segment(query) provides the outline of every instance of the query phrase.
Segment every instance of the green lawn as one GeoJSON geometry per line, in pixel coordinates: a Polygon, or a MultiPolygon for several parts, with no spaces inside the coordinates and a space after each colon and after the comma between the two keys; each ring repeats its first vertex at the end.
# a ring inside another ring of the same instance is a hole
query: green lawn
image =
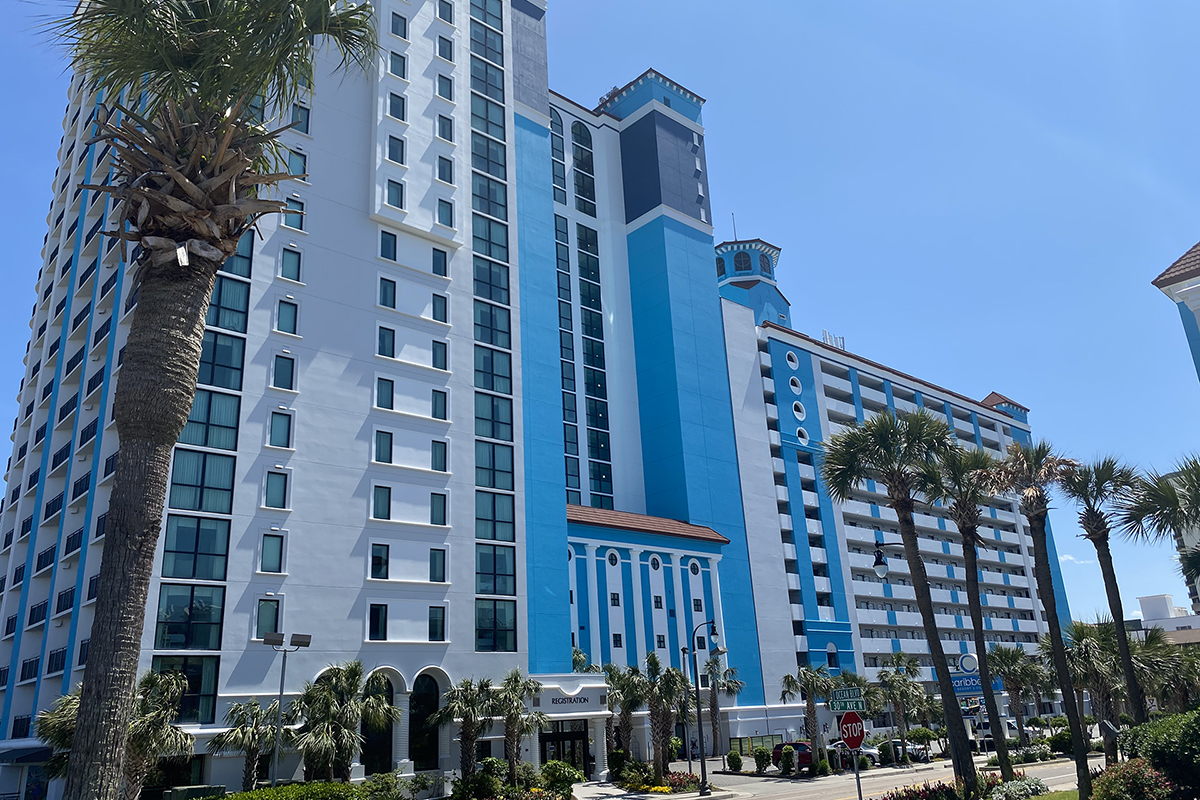
{"type": "Polygon", "coordinates": [[[1039,800],[1078,800],[1078,792],[1075,790],[1055,792],[1039,796],[1039,800]]]}

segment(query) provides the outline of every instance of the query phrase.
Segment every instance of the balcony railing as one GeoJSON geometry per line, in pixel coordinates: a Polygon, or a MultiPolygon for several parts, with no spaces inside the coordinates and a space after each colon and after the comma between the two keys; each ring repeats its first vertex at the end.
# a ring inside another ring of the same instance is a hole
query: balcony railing
{"type": "Polygon", "coordinates": [[[48,519],[55,514],[62,510],[64,498],[62,492],[45,504],[43,520],[48,519]]]}
{"type": "Polygon", "coordinates": [[[74,500],[87,492],[89,488],[91,477],[90,472],[75,481],[72,486],[71,499],[74,500]]]}
{"type": "Polygon", "coordinates": [[[45,600],[31,607],[30,608],[28,618],[28,626],[33,626],[44,622],[47,616],[48,611],[49,601],[45,600]]]}
{"type": "Polygon", "coordinates": [[[55,613],[59,614],[69,610],[73,607],[74,603],[75,591],[74,587],[71,587],[58,593],[56,603],[56,609],[55,613]]]}
{"type": "MultiPolygon", "coordinates": [[[[67,536],[64,542],[64,555],[69,555],[81,549],[82,545],[84,530],[82,527],[67,536]]],[[[0,585],[0,590],[2,590],[2,585],[0,585]]]]}
{"type": "MultiPolygon", "coordinates": [[[[20,681],[26,681],[31,680],[37,677],[40,665],[40,656],[23,661],[21,666],[20,681]]],[[[16,721],[14,719],[14,738],[18,738],[16,735],[17,731],[16,721]]],[[[24,736],[19,738],[24,738],[28,736],[28,731],[27,727],[24,736]]]]}
{"type": "Polygon", "coordinates": [[[37,554],[35,565],[35,573],[43,570],[51,566],[54,562],[56,554],[56,544],[51,546],[37,554]]]}

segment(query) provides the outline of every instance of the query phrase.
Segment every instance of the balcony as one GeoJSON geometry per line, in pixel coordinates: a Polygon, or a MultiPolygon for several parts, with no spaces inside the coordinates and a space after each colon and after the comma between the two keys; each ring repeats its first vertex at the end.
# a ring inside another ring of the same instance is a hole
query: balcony
{"type": "Polygon", "coordinates": [[[37,554],[35,565],[35,575],[49,568],[54,562],[56,555],[56,544],[51,546],[37,554]]]}
{"type": "Polygon", "coordinates": [[[779,520],[781,531],[793,531],[793,523],[791,515],[787,514],[779,514],[779,520]]]}
{"type": "Polygon", "coordinates": [[[44,622],[47,616],[49,601],[44,600],[30,608],[28,618],[28,627],[33,627],[44,622]]]}
{"type": "Polygon", "coordinates": [[[55,611],[56,615],[71,611],[74,604],[75,590],[73,586],[58,593],[56,601],[55,611]]]}
{"type": "Polygon", "coordinates": [[[828,559],[827,553],[824,548],[812,547],[810,545],[810,557],[813,564],[828,564],[828,559]]]}

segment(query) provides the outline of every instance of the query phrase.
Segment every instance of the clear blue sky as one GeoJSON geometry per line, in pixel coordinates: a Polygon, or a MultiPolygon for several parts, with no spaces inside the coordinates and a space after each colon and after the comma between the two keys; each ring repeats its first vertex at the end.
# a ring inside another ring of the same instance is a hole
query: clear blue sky
{"type": "MultiPolygon", "coordinates": [[[[1200,25],[1200,5],[1191,0],[1038,2],[836,2],[758,0],[737,5],[678,0],[553,1],[549,18],[552,87],[586,105],[652,66],[704,97],[711,188],[718,240],[732,237],[731,211],[743,237],[762,237],[784,248],[779,275],[798,329],[818,336],[825,328],[845,337],[848,349],[979,399],[995,389],[1030,407],[1035,431],[1078,458],[1113,452],[1139,464],[1165,468],[1186,449],[1200,450],[1200,388],[1174,307],[1148,281],[1200,238],[1200,108],[1195,102],[1194,32],[1200,25]]],[[[0,74],[5,74],[9,124],[0,128],[0,151],[7,153],[0,206],[7,291],[0,293],[0,394],[12,414],[19,378],[65,99],[64,62],[31,32],[40,5],[17,4],[0,30],[0,74]]],[[[1078,618],[1107,607],[1091,547],[1077,535],[1074,513],[1061,503],[1052,516],[1072,608],[1078,618]]],[[[1171,592],[1181,604],[1187,596],[1167,548],[1114,546],[1127,610],[1138,595],[1171,592]]]]}

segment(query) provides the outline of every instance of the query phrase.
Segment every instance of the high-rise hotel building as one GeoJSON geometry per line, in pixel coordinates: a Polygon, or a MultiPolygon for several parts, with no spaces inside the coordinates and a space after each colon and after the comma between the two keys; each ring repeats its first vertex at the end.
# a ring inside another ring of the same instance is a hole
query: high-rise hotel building
{"type": "MultiPolygon", "coordinates": [[[[212,298],[195,406],[175,453],[142,646],[141,669],[182,671],[190,682],[180,722],[197,735],[197,755],[179,782],[238,784],[240,759],[205,752],[230,703],[275,694],[281,662],[264,633],[311,633],[312,646],[290,656],[286,690],[292,696],[328,664],[354,659],[386,675],[402,720],[366,738],[363,771],[450,769],[457,763],[452,731],[425,724],[449,684],[519,668],[542,679],[549,725],[526,745],[529,760],[560,758],[603,772],[603,720],[609,714],[601,678],[571,672],[573,647],[598,663],[641,664],[649,653],[685,669],[684,647],[705,659],[718,643],[747,686],[726,711],[725,737],[735,739],[800,730],[803,707],[779,704],[781,676],[805,663],[871,674],[892,651],[929,658],[903,561],[881,582],[871,569],[875,539],[897,525],[880,488],[867,483],[850,503],[834,504],[818,475],[822,441],[870,413],[923,409],[950,422],[963,444],[1000,455],[1010,442],[1030,439],[1025,408],[999,394],[975,401],[796,332],[776,279],[781,252],[765,241],[713,241],[701,96],[650,70],[590,109],[549,90],[544,0],[384,0],[377,4],[381,53],[372,74],[335,75],[323,57],[312,93],[281,113],[299,124],[282,135],[295,179],[281,189],[291,212],[263,220],[221,272],[212,298]]],[[[77,77],[72,80],[0,518],[0,793],[42,781],[30,721],[81,678],[90,632],[117,441],[111,403],[137,287],[112,238],[107,198],[80,186],[111,178],[111,151],[90,139],[98,97],[77,77]]],[[[1031,644],[1044,629],[1026,526],[1011,498],[989,503],[981,563],[990,639],[1031,644]]],[[[969,652],[962,561],[954,525],[935,507],[917,516],[948,650],[969,652]]]]}

